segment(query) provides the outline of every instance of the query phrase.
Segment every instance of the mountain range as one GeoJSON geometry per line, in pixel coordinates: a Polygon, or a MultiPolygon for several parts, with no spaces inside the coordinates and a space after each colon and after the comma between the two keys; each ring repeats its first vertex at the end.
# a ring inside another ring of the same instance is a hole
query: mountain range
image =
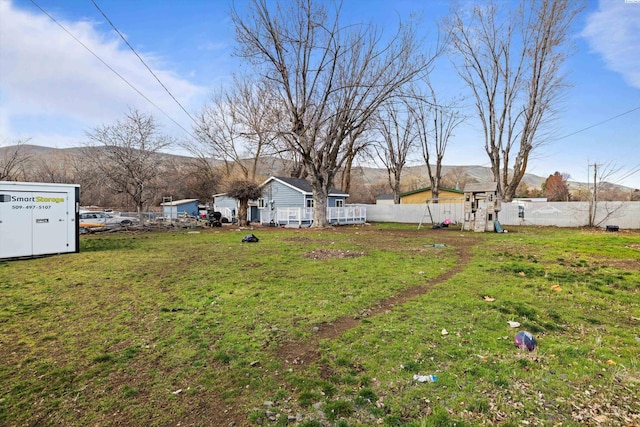
{"type": "MultiPolygon", "coordinates": [[[[77,147],[69,148],[56,148],[25,144],[21,148],[31,158],[41,161],[54,160],[64,155],[77,156],[84,148],[77,147]]],[[[443,165],[441,174],[453,173],[465,175],[469,181],[483,182],[493,180],[490,167],[475,165],[443,165]]],[[[364,183],[374,183],[387,182],[387,171],[383,168],[357,166],[352,169],[352,177],[357,177],[364,183]]],[[[282,175],[284,170],[288,170],[287,160],[275,158],[266,158],[259,162],[258,174],[263,176],[282,175]]],[[[403,182],[425,183],[425,178],[428,174],[426,165],[419,166],[408,166],[403,169],[403,182]]],[[[547,178],[527,172],[522,180],[531,188],[539,189],[547,178]]],[[[179,163],[187,163],[191,157],[167,153],[160,153],[163,158],[179,163]]],[[[15,149],[16,146],[0,147],[0,166],[5,155],[15,149]]],[[[569,181],[569,188],[578,189],[588,187],[588,183],[569,181]]],[[[611,188],[617,188],[624,191],[633,189],[615,184],[606,184],[611,188]]]]}

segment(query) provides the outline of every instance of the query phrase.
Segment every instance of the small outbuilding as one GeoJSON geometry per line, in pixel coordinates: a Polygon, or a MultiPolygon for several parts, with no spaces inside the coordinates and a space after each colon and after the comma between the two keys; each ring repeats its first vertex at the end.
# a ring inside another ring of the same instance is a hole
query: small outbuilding
{"type": "Polygon", "coordinates": [[[501,209],[501,202],[498,196],[497,190],[498,186],[497,182],[487,182],[483,183],[477,183],[467,184],[464,189],[464,215],[463,230],[479,232],[490,231],[495,231],[495,224],[498,220],[498,213],[501,209]]]}
{"type": "Polygon", "coordinates": [[[198,216],[199,208],[198,207],[199,203],[198,199],[181,199],[183,200],[169,201],[165,201],[161,203],[162,209],[162,217],[169,218],[173,219],[187,215],[192,216],[197,218],[198,216]]]}
{"type": "Polygon", "coordinates": [[[464,200],[464,192],[460,190],[447,188],[440,188],[438,192],[438,197],[437,201],[434,199],[431,187],[427,187],[406,192],[400,194],[400,204],[421,204],[426,202],[435,203],[437,202],[442,203],[462,203],[464,200]]]}
{"type": "MultiPolygon", "coordinates": [[[[239,210],[239,201],[236,199],[227,195],[226,193],[221,193],[217,194],[214,194],[212,198],[213,200],[213,210],[221,213],[223,220],[234,221],[236,217],[239,210]]],[[[247,219],[251,221],[255,221],[255,219],[249,218],[247,219]]]]}
{"type": "Polygon", "coordinates": [[[392,194],[382,194],[376,197],[376,205],[393,205],[394,203],[394,195],[392,194]]]}

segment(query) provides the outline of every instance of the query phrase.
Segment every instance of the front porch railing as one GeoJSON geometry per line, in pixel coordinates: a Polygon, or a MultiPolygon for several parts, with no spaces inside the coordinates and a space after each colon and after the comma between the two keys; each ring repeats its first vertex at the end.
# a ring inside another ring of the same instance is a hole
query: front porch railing
{"type": "MultiPolygon", "coordinates": [[[[366,207],[362,206],[347,206],[345,207],[331,207],[327,208],[327,222],[334,224],[356,224],[366,222],[366,207]]],[[[301,226],[306,224],[310,225],[313,220],[313,208],[277,208],[275,217],[278,225],[297,225],[301,226]]]]}

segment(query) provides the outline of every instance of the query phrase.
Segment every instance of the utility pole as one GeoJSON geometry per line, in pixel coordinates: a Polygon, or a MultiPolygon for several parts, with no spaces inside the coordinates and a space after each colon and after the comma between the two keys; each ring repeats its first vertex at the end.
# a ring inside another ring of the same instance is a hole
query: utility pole
{"type": "MultiPolygon", "coordinates": [[[[594,162],[593,167],[593,187],[591,199],[590,201],[589,212],[588,226],[593,227],[595,224],[595,220],[597,205],[597,170],[600,165],[594,162]]],[[[588,167],[592,165],[588,165],[588,167]]]]}
{"type": "Polygon", "coordinates": [[[597,202],[597,170],[598,164],[594,163],[593,166],[594,172],[593,181],[594,179],[593,188],[593,197],[594,203],[597,202]]]}

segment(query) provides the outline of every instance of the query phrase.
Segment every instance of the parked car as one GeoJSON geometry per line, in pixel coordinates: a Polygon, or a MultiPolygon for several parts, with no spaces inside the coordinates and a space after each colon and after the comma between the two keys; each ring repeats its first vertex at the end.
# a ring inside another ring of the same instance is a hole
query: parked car
{"type": "Polygon", "coordinates": [[[114,216],[108,213],[104,212],[99,212],[88,211],[79,213],[79,218],[80,224],[93,224],[103,226],[126,225],[130,225],[138,223],[140,221],[136,218],[132,217],[118,216],[114,216]]]}

